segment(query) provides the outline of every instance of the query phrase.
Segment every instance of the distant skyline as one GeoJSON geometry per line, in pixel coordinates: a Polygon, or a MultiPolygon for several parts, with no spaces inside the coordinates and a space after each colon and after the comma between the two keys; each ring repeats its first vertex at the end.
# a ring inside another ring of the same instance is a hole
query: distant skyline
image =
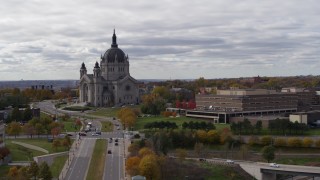
{"type": "Polygon", "coordinates": [[[124,52],[129,54],[130,74],[137,79],[195,79],[201,77],[208,79],[217,78],[229,78],[259,76],[275,76],[320,75],[320,25],[319,21],[320,13],[319,1],[313,0],[268,1],[248,0],[201,0],[197,1],[185,0],[174,0],[150,1],[146,0],[126,1],[122,0],[114,1],[99,0],[93,1],[78,0],[74,1],[63,0],[31,0],[27,1],[17,0],[0,2],[0,80],[30,80],[79,79],[79,70],[82,62],[85,63],[89,74],[91,74],[95,62],[100,60],[100,55],[110,48],[112,34],[115,26],[119,46],[124,52]]]}

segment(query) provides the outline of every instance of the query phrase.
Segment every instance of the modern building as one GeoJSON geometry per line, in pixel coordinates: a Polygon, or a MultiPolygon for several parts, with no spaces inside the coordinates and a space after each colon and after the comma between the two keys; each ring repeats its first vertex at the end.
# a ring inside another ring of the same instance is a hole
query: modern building
{"type": "Polygon", "coordinates": [[[231,117],[258,116],[265,116],[295,112],[297,111],[298,105],[298,99],[296,93],[285,93],[277,92],[273,90],[259,89],[233,89],[229,90],[218,90],[216,95],[196,95],[196,100],[197,110],[189,110],[186,112],[186,116],[213,119],[215,123],[229,123],[231,117]]]}
{"type": "Polygon", "coordinates": [[[93,106],[113,106],[127,104],[134,104],[139,103],[139,89],[137,80],[130,76],[129,69],[129,58],[118,46],[115,31],[113,32],[111,48],[106,51],[103,56],[101,54],[101,59],[100,63],[96,62],[93,70],[93,74],[87,74],[87,70],[85,65],[83,62],[80,71],[80,102],[86,102],[93,106]]]}
{"type": "Polygon", "coordinates": [[[292,122],[298,121],[296,122],[301,123],[307,124],[313,126],[319,126],[320,124],[320,111],[311,111],[307,112],[298,112],[290,114],[289,119],[292,122]]]}

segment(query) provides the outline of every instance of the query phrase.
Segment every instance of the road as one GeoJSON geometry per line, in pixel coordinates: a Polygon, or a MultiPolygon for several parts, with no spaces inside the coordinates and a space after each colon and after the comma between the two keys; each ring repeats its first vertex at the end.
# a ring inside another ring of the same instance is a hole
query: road
{"type": "Polygon", "coordinates": [[[83,139],[80,145],[79,150],[75,155],[70,165],[67,173],[64,179],[69,180],[79,180],[86,179],[86,175],[89,167],[89,165],[93,151],[96,139],[86,138],[84,139],[83,139]]]}
{"type": "MultiPolygon", "coordinates": [[[[124,180],[124,162],[125,158],[124,151],[125,153],[124,140],[123,141],[124,136],[123,131],[118,129],[119,126],[121,130],[122,129],[121,124],[117,121],[110,118],[102,118],[98,116],[91,116],[98,119],[92,120],[85,120],[85,122],[92,122],[92,132],[86,133],[86,136],[81,136],[82,141],[78,152],[75,157],[72,161],[70,165],[65,179],[70,180],[76,180],[85,179],[89,167],[90,161],[95,143],[96,139],[104,139],[108,141],[108,146],[107,151],[110,150],[112,154],[105,153],[107,154],[105,163],[103,179],[106,180],[124,180]],[[101,125],[100,121],[108,121],[113,123],[114,127],[113,132],[102,132],[100,136],[93,135],[96,128],[97,130],[101,129],[101,125]],[[118,145],[115,145],[115,139],[118,139],[118,145]],[[109,138],[113,138],[112,143],[109,143],[109,138]]],[[[83,117],[85,114],[88,118],[89,115],[84,113],[74,112],[60,110],[56,110],[53,104],[50,101],[38,102],[38,107],[47,112],[60,114],[61,113],[67,113],[72,116],[83,117]]],[[[74,134],[72,137],[73,138],[77,137],[74,134]]]]}
{"type": "Polygon", "coordinates": [[[113,138],[112,142],[109,141],[108,146],[108,152],[110,149],[111,153],[112,154],[107,154],[104,170],[104,173],[103,180],[123,180],[124,178],[124,154],[124,146],[123,139],[116,138],[113,138]],[[119,142],[115,142],[116,140],[115,139],[119,140],[117,141],[119,142]],[[114,145],[117,143],[119,145],[114,145]]]}

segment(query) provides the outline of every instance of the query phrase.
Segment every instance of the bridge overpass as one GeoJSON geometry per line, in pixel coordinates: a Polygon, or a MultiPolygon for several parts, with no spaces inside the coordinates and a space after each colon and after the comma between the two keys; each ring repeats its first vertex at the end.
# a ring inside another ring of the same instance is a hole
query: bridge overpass
{"type": "Polygon", "coordinates": [[[274,167],[270,167],[268,163],[264,163],[256,162],[258,163],[252,162],[237,162],[241,167],[242,168],[254,177],[259,180],[276,180],[276,176],[280,174],[287,175],[298,176],[311,177],[309,178],[316,177],[320,177],[320,167],[307,166],[287,165],[280,164],[279,166],[281,166],[278,168],[274,167]]]}

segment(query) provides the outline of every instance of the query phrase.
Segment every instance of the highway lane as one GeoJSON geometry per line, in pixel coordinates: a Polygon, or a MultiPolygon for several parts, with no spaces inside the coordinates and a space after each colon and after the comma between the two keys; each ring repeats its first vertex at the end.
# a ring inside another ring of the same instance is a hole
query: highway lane
{"type": "Polygon", "coordinates": [[[86,179],[86,174],[88,170],[95,143],[96,139],[86,138],[85,137],[82,141],[78,152],[75,156],[70,165],[67,173],[64,179],[69,180],[79,180],[86,179]]]}
{"type": "Polygon", "coordinates": [[[111,154],[107,154],[105,165],[104,172],[103,180],[123,180],[124,178],[124,148],[123,139],[118,139],[118,145],[115,145],[115,137],[112,141],[111,143],[109,140],[107,151],[110,150],[111,150],[112,153],[111,154]]]}

